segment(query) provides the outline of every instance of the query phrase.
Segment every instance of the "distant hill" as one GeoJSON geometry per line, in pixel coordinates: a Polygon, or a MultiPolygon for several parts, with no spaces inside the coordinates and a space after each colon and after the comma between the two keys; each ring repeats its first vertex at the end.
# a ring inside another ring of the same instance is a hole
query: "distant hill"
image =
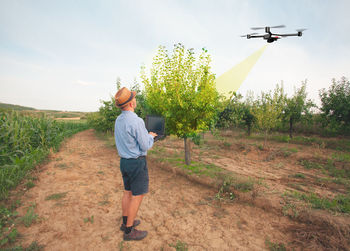
{"type": "Polygon", "coordinates": [[[71,111],[48,110],[39,110],[31,107],[27,107],[18,105],[3,103],[0,102],[0,111],[7,110],[15,110],[23,114],[32,116],[36,117],[45,116],[54,119],[65,119],[69,120],[80,119],[86,119],[86,114],[88,114],[87,112],[71,111]]]}
{"type": "Polygon", "coordinates": [[[0,102],[0,109],[18,110],[22,111],[23,110],[36,110],[35,108],[22,106],[18,105],[4,103],[0,102]]]}

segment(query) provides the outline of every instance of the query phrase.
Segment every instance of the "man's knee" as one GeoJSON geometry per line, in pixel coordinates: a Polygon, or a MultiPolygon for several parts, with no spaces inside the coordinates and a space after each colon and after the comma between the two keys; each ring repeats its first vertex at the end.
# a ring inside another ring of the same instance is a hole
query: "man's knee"
{"type": "Polygon", "coordinates": [[[145,194],[140,194],[142,195],[132,195],[132,200],[142,200],[145,194]]]}
{"type": "Polygon", "coordinates": [[[124,196],[131,199],[132,197],[132,192],[130,191],[125,190],[124,192],[124,196]]]}

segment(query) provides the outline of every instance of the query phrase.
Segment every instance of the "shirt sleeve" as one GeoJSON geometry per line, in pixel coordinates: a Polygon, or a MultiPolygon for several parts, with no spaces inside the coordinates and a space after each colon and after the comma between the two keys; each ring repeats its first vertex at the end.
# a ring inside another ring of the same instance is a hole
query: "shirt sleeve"
{"type": "Polygon", "coordinates": [[[139,118],[136,129],[136,139],[140,147],[140,150],[144,152],[145,152],[151,148],[153,146],[154,140],[153,136],[150,135],[147,130],[145,126],[144,121],[140,118],[139,118]]]}

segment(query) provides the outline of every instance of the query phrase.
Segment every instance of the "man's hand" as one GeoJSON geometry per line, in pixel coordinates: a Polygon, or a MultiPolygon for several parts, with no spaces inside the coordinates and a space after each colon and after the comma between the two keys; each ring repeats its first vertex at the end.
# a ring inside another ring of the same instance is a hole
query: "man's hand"
{"type": "Polygon", "coordinates": [[[157,134],[153,132],[149,132],[150,135],[154,137],[153,138],[157,136],[157,134]]]}

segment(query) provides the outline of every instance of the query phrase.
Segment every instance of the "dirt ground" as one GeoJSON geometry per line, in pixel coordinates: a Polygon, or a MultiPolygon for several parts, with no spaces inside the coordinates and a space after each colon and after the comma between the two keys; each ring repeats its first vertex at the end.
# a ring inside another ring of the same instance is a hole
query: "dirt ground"
{"type": "Polygon", "coordinates": [[[217,190],[193,182],[184,177],[163,169],[154,161],[148,161],[150,180],[150,192],[144,199],[138,214],[141,224],[138,228],[142,230],[146,230],[150,233],[145,239],[137,242],[123,242],[123,234],[119,229],[121,221],[121,200],[123,192],[122,180],[119,169],[119,158],[115,149],[108,147],[104,141],[96,137],[93,130],[86,130],[65,141],[59,152],[52,154],[49,162],[41,167],[35,186],[26,192],[22,200],[22,205],[18,210],[20,215],[24,215],[28,206],[35,205],[35,212],[39,217],[37,221],[29,227],[21,226],[17,230],[22,234],[21,245],[26,246],[35,241],[44,246],[44,250],[175,250],[175,245],[186,244],[189,250],[263,250],[268,249],[267,242],[274,243],[283,243],[287,245],[293,241],[291,233],[285,230],[297,224],[288,218],[246,203],[233,202],[221,203],[214,199],[217,190]],[[60,193],[64,197],[52,199],[53,195],[60,193]]]}
{"type": "MultiPolygon", "coordinates": [[[[192,145],[192,159],[205,163],[212,164],[244,177],[250,177],[261,181],[266,187],[262,186],[264,196],[273,196],[273,194],[281,194],[287,190],[305,191],[332,198],[339,194],[345,194],[348,192],[343,185],[331,184],[319,181],[319,179],[330,177],[318,170],[312,169],[305,169],[300,163],[300,159],[311,160],[317,159],[325,161],[337,151],[318,147],[311,145],[299,145],[287,143],[270,142],[266,149],[259,149],[259,141],[240,138],[234,133],[229,131],[222,134],[224,141],[217,140],[209,133],[205,135],[205,140],[208,143],[203,146],[192,145]],[[293,176],[296,174],[301,174],[306,178],[302,179],[293,176]]],[[[155,147],[167,149],[167,153],[175,151],[182,154],[183,150],[183,141],[173,138],[159,142],[155,147]]]]}
{"type": "Polygon", "coordinates": [[[55,120],[64,120],[68,121],[73,120],[80,120],[80,117],[72,117],[68,118],[55,118],[55,120]]]}

